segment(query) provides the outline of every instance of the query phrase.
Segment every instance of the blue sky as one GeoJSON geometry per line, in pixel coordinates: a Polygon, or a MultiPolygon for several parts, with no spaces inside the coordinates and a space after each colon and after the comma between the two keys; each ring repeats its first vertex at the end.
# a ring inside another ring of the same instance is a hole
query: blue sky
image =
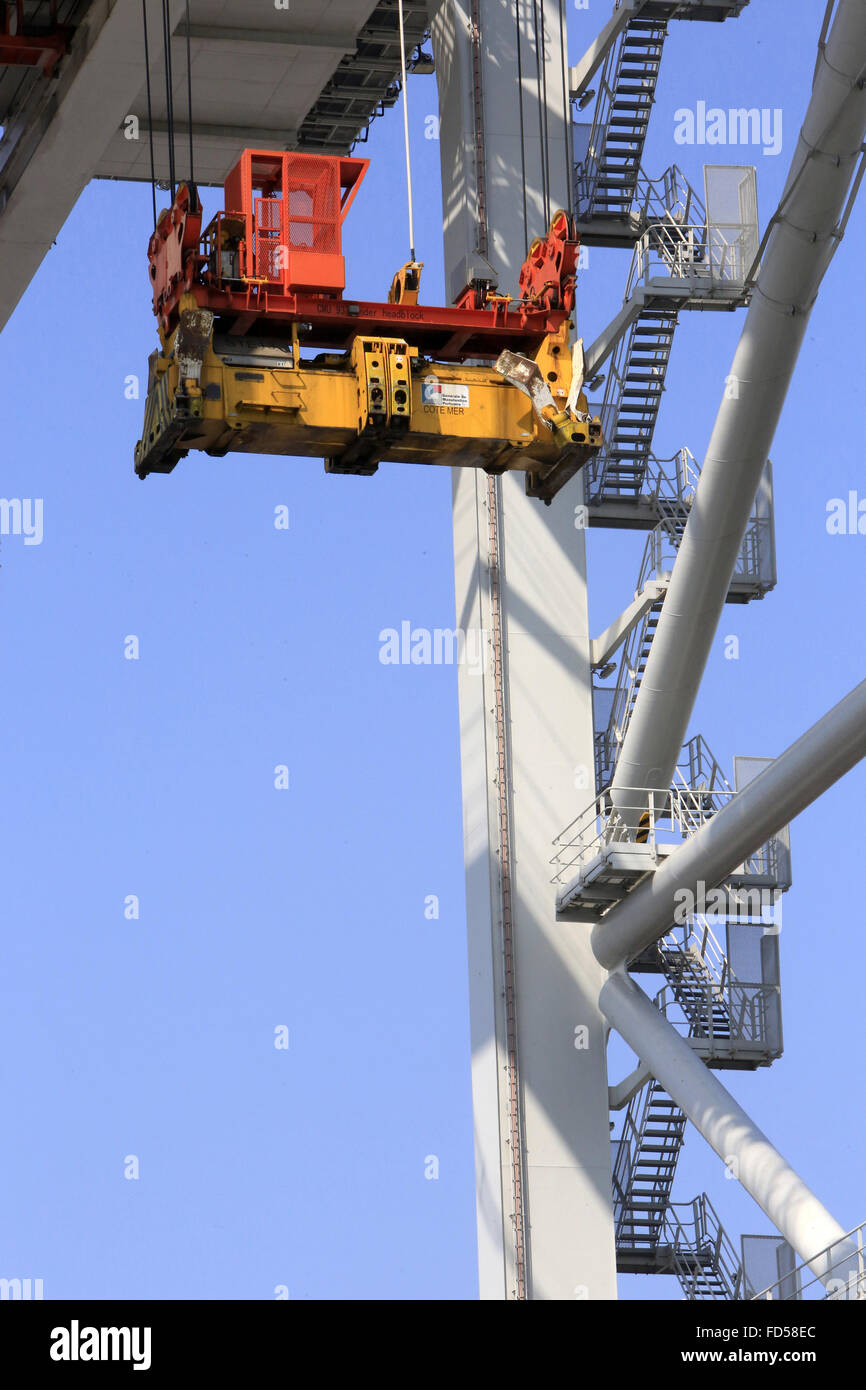
{"type": "MultiPolygon", "coordinates": [[[[144,404],[124,395],[155,343],[146,267],[150,189],[101,182],[88,187],[0,339],[4,411],[3,496],[45,499],[42,544],[4,535],[0,555],[7,737],[0,797],[4,902],[0,978],[0,1082],[8,1137],[0,1152],[0,1276],[43,1278],[46,1297],[272,1298],[280,1285],[294,1298],[472,1298],[477,1293],[456,680],[453,667],[382,666],[377,635],[386,627],[454,624],[449,472],[385,464],[374,479],[326,477],[319,461],[192,455],[168,478],[135,479],[131,462],[144,404]],[[274,789],[275,766],[289,766],[290,789],[274,789]],[[289,507],[290,529],[274,529],[274,507],[289,507]],[[424,916],[428,894],[440,898],[439,920],[424,916]],[[140,659],[125,660],[124,641],[139,638],[140,659]],[[129,894],[141,902],[137,921],[123,915],[129,894]],[[424,1178],[427,1156],[439,1158],[438,1180],[424,1178]],[[288,1050],[273,1046],[278,1027],[289,1029],[288,1050]],[[134,1154],[140,1177],[123,1175],[134,1154]]],[[[857,208],[813,318],[774,450],[779,588],[757,605],[726,609],[693,722],[720,759],[778,753],[862,677],[861,595],[866,537],[827,535],[827,501],[858,489],[864,497],[858,299],[864,211],[857,208]],[[724,659],[724,635],[740,637],[740,660],[724,659]]],[[[785,903],[782,952],[786,1054],[771,1070],[725,1080],[847,1228],[865,1217],[858,1100],[865,1081],[856,990],[866,964],[855,885],[866,778],[858,768],[793,826],[794,886],[785,903]]],[[[763,3],[725,26],[673,25],[645,165],[659,175],[673,160],[700,186],[702,161],[757,163],[762,226],[776,204],[805,107],[823,4],[788,0],[785,27],[763,3]],[[782,109],[782,153],[676,145],[675,111],[698,104],[782,109]]],[[[369,175],[345,226],[349,284],[359,297],[382,297],[406,253],[399,110],[372,126],[369,175]]],[[[701,459],[742,319],[694,315],[679,328],[656,446],[662,456],[685,444],[701,459]]],[[[442,297],[438,146],[424,118],[437,110],[433,77],[410,82],[418,248],[428,302],[442,297]]],[[[599,631],[631,598],[644,537],[607,532],[590,534],[591,616],[599,631]]],[[[707,1189],[732,1236],[770,1226],[692,1131],[677,1176],[678,1200],[707,1189]]],[[[580,331],[591,340],[621,299],[623,256],[591,249],[580,287],[580,331]]],[[[607,5],[569,12],[573,62],[606,18],[607,5]]],[[[678,1297],[673,1280],[624,1280],[625,1296],[678,1297]]]]}

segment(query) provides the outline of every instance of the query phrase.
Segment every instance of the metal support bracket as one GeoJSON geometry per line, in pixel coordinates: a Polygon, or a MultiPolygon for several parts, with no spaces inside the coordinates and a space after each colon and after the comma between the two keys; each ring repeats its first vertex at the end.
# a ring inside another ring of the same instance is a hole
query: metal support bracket
{"type": "Polygon", "coordinates": [[[626,1107],[634,1096],[653,1078],[650,1069],[646,1064],[639,1062],[638,1066],[617,1085],[608,1088],[609,1110],[620,1110],[626,1107]]]}
{"type": "Polygon", "coordinates": [[[597,638],[590,641],[590,662],[594,671],[605,667],[639,621],[666,592],[668,585],[668,580],[650,580],[632,602],[608,628],[597,638]]]}
{"type": "Polygon", "coordinates": [[[569,69],[569,91],[572,99],[578,99],[583,95],[589,83],[604,61],[610,49],[630,20],[637,17],[648,0],[620,0],[611,17],[577,64],[569,69]]]}

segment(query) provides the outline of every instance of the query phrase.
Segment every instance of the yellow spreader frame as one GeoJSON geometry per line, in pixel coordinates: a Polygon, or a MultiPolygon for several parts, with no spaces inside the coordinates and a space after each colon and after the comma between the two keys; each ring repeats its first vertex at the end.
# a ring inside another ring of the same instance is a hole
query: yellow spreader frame
{"type": "Polygon", "coordinates": [[[569,322],[544,340],[533,359],[554,403],[543,411],[492,367],[432,362],[401,338],[356,336],[348,352],[301,357],[296,324],[287,343],[213,335],[213,315],[197,308],[191,295],[182,307],[179,327],[151,359],[143,438],[136,447],[136,473],[170,472],[191,449],[222,457],[227,451],[324,458],[327,472],[372,475],[381,461],[481,468],[490,473],[524,470],[528,494],[548,501],[601,446],[601,422],[589,418],[586,397],[580,391],[567,409],[573,360],[568,345],[569,322]]]}

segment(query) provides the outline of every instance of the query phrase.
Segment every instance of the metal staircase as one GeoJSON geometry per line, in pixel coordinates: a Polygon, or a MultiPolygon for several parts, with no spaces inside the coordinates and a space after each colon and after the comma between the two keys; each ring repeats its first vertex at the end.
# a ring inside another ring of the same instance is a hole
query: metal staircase
{"type": "Polygon", "coordinates": [[[654,181],[641,168],[668,22],[672,19],[722,19],[739,15],[748,0],[657,0],[643,4],[636,0],[624,6],[635,17],[615,19],[595,90],[586,86],[601,57],[591,59],[573,93],[582,100],[596,96],[592,122],[574,124],[575,170],[574,202],[579,234],[586,245],[635,247],[623,308],[587,354],[590,383],[601,380],[600,366],[610,358],[604,399],[591,408],[601,416],[604,448],[587,467],[587,500],[592,524],[645,525],[648,515],[658,521],[657,511],[645,504],[653,438],[680,310],[732,310],[747,303],[758,238],[754,171],[741,171],[735,188],[717,167],[705,172],[705,202],[675,165],[654,181]]]}
{"type": "MultiPolygon", "coordinates": [[[[758,242],[754,192],[744,175],[732,205],[719,190],[719,170],[705,171],[706,207],[676,166],[655,182],[643,173],[642,162],[669,21],[676,19],[722,20],[739,15],[749,0],[623,0],[609,24],[605,44],[574,70],[573,94],[583,107],[596,95],[591,124],[575,124],[575,207],[579,231],[585,245],[635,247],[623,307],[589,351],[587,369],[592,391],[606,378],[604,399],[592,409],[601,416],[605,446],[586,471],[590,524],[649,529],[634,603],[598,641],[596,665],[603,678],[615,668],[610,656],[622,645],[616,684],[595,686],[597,800],[557,840],[558,911],[603,912],[730,799],[734,792],[700,738],[691,740],[670,789],[638,790],[638,805],[650,805],[637,836],[628,827],[626,787],[615,800],[607,794],[649,656],[674,561],[688,520],[699,472],[688,449],[669,460],[656,459],[652,447],[681,309],[733,309],[747,303],[758,242]]],[[[686,1204],[671,1204],[671,1194],[686,1123],[684,1112],[654,1079],[631,1096],[614,1149],[613,1176],[617,1266],[621,1271],[675,1274],[687,1299],[731,1300],[751,1296],[743,1267],[705,1194],[686,1204]]],[[[777,955],[759,950],[761,979],[741,984],[705,916],[694,912],[629,967],[663,974],[665,984],[655,1001],[709,1066],[750,1068],[768,1064],[781,1051],[777,955]]],[[[772,538],[772,490],[768,464],[766,498],[757,508],[727,599],[732,603],[762,597],[776,580],[772,538]]],[[[753,967],[755,951],[735,956],[753,967]]],[[[728,945],[739,940],[725,922],[728,945]]],[[[763,932],[752,925],[752,948],[763,932]]]]}
{"type": "MultiPolygon", "coordinates": [[[[724,894],[730,909],[721,913],[728,947],[721,946],[706,915],[695,910],[628,965],[631,972],[661,974],[666,982],[654,1000],[656,1007],[687,1036],[691,1045],[708,1067],[747,1070],[770,1065],[782,1052],[778,938],[758,920],[744,921],[734,875],[724,894]],[[744,964],[747,973],[743,978],[737,973],[744,964]]],[[[686,1204],[671,1203],[671,1195],[686,1122],[683,1112],[656,1080],[649,1080],[629,1101],[619,1138],[614,1140],[613,1183],[617,1267],[620,1272],[674,1274],[688,1300],[729,1300],[754,1297],[743,1266],[705,1194],[686,1204]]],[[[671,785],[669,806],[659,803],[659,819],[669,816],[684,837],[694,833],[735,794],[704,739],[697,735],[686,744],[671,785]]],[[[755,857],[770,854],[767,845],[755,857]]],[[[750,901],[748,915],[756,916],[750,901]]]]}
{"type": "MultiPolygon", "coordinates": [[[[735,960],[730,960],[730,947],[722,948],[705,914],[694,914],[629,966],[633,973],[661,973],[666,983],[653,1000],[657,1007],[690,1041],[694,1049],[711,1068],[749,1070],[771,1065],[782,1053],[781,1006],[777,942],[764,940],[765,927],[759,922],[743,924],[736,921],[732,938],[735,960]],[[743,980],[733,967],[741,958],[754,964],[743,980]],[[745,941],[745,933],[751,934],[751,942],[745,941]]],[[[723,920],[724,936],[731,936],[731,922],[723,920]]]]}
{"type": "MultiPolygon", "coordinates": [[[[610,784],[619,750],[625,738],[645,670],[664,601],[663,590],[627,635],[622,648],[615,687],[594,686],[596,785],[599,793],[610,784]]],[[[694,490],[694,482],[688,482],[682,496],[656,496],[655,503],[660,520],[648,536],[634,594],[641,594],[652,581],[666,582],[669,578],[687,522],[694,490]]],[[[744,603],[761,598],[775,585],[775,574],[771,517],[763,514],[760,503],[751,520],[727,597],[728,603],[744,603]]]]}
{"type": "Polygon", "coordinates": [[[614,1140],[613,1183],[617,1271],[621,1273],[674,1274],[688,1300],[729,1300],[752,1297],[740,1261],[705,1193],[688,1203],[674,1204],[670,1199],[678,1158],[683,1145],[686,1120],[684,1113],[658,1083],[653,1080],[632,1098],[624,1119],[621,1138],[614,1140]]]}
{"type": "Polygon", "coordinates": [[[670,1263],[687,1300],[712,1301],[733,1301],[751,1298],[753,1293],[746,1278],[742,1263],[706,1194],[702,1194],[689,1203],[670,1205],[665,1222],[664,1235],[670,1254],[670,1263]]]}
{"type": "Polygon", "coordinates": [[[600,218],[624,224],[625,244],[634,239],[630,214],[636,196],[642,156],[655,94],[667,24],[664,20],[636,19],[628,22],[619,39],[609,51],[599,79],[598,95],[585,158],[578,166],[576,174],[576,213],[584,239],[591,235],[590,223],[600,218]]]}
{"type": "Polygon", "coordinates": [[[686,1124],[685,1115],[657,1082],[652,1081],[632,1098],[624,1118],[622,1138],[615,1142],[617,1148],[613,1168],[615,1232],[618,1268],[621,1272],[644,1273],[656,1272],[668,1262],[668,1254],[659,1250],[670,1200],[671,1191],[686,1124]]]}
{"type": "Polygon", "coordinates": [[[639,497],[644,487],[654,432],[660,408],[679,312],[677,304],[668,305],[652,304],[643,309],[618,344],[608,371],[605,397],[600,412],[605,447],[601,455],[593,459],[590,475],[590,501],[639,497]]]}
{"type": "MultiPolygon", "coordinates": [[[[646,494],[652,458],[652,446],[680,311],[689,309],[731,311],[747,303],[749,296],[748,273],[753,263],[757,234],[757,223],[717,225],[708,220],[707,208],[674,165],[659,182],[645,181],[641,214],[650,223],[636,242],[623,306],[611,324],[589,350],[591,385],[605,380],[604,398],[591,408],[601,416],[604,448],[589,464],[587,498],[591,510],[613,503],[629,504],[631,509],[646,494]],[[607,359],[605,372],[598,370],[607,359]]],[[[754,179],[754,172],[743,175],[744,187],[754,179]]],[[[615,524],[622,524],[622,505],[615,524]]],[[[744,195],[744,206],[752,200],[744,195]]]]}
{"type": "Polygon", "coordinates": [[[623,1121],[621,1137],[613,1141],[613,1189],[617,1270],[621,1273],[675,1274],[687,1300],[738,1300],[754,1297],[741,1262],[705,1193],[687,1203],[672,1203],[670,1199],[679,1155],[683,1146],[686,1121],[684,1113],[656,1081],[651,1081],[632,1098],[623,1121]]]}
{"type": "MultiPolygon", "coordinates": [[[[596,86],[588,90],[589,75],[573,94],[584,106],[588,98],[596,97],[592,121],[574,123],[574,142],[578,157],[575,173],[575,207],[581,237],[587,245],[627,246],[642,234],[653,217],[641,197],[641,161],[653,107],[668,24],[671,19],[720,21],[740,14],[749,0],[647,0],[627,5],[636,15],[617,28],[605,55],[596,86]]],[[[596,58],[587,72],[596,70],[596,58]]]]}
{"type": "Polygon", "coordinates": [[[620,747],[623,743],[646,666],[663,604],[663,597],[654,602],[627,640],[620,663],[618,678],[606,726],[595,728],[596,784],[599,792],[608,786],[612,780],[620,747]]]}
{"type": "MultiPolygon", "coordinates": [[[[670,944],[667,937],[662,949],[664,973],[674,997],[689,1022],[690,1036],[732,1042],[733,1026],[726,991],[729,964],[713,938],[720,959],[716,971],[712,970],[702,952],[692,944],[670,944]]],[[[709,930],[706,919],[701,919],[705,927],[709,930]]]]}

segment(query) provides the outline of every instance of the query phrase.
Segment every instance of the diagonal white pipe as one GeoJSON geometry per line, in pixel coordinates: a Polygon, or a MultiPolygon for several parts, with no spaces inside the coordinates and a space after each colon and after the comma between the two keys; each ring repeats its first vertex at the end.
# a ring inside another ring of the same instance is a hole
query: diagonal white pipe
{"type": "Polygon", "coordinates": [[[612,970],[633,958],[667,931],[674,920],[678,892],[687,888],[697,895],[697,883],[716,888],[743,861],[866,755],[866,680],[847,695],[666,859],[656,872],[642,881],[594,927],[591,938],[594,953],[602,964],[612,970]]]}
{"type": "Polygon", "coordinates": [[[754,1122],[629,976],[619,973],[612,975],[602,988],[599,1002],[603,1013],[738,1179],[804,1262],[824,1281],[833,1277],[845,1255],[855,1248],[840,1225],[754,1122]]]}
{"type": "MultiPolygon", "coordinates": [[[[668,787],[681,748],[763,470],[777,426],[818,289],[838,241],[838,231],[866,130],[866,92],[856,83],[866,66],[866,5],[863,0],[841,0],[826,43],[819,56],[812,95],[782,200],[728,379],[738,388],[738,399],[723,399],[711,438],[690,515],[680,547],[612,784],[615,802],[618,788],[668,787]]],[[[635,825],[641,812],[632,792],[622,816],[635,825]]]]}

